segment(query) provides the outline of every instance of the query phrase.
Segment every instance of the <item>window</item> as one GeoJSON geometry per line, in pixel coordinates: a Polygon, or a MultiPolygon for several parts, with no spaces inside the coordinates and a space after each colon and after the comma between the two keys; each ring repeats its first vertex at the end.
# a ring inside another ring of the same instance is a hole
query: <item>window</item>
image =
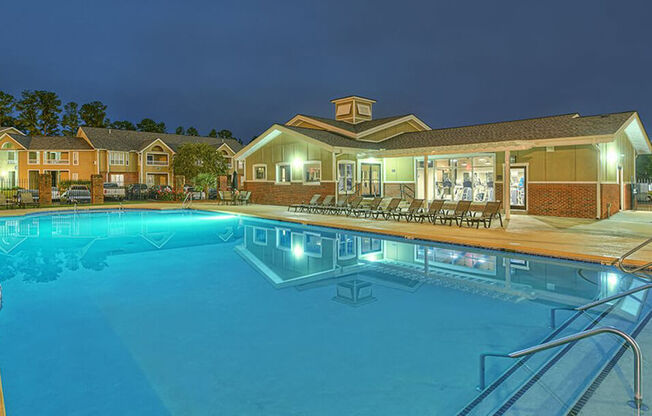
{"type": "Polygon", "coordinates": [[[304,183],[309,184],[319,184],[321,179],[321,162],[305,162],[303,166],[304,172],[304,183]]]}
{"type": "Polygon", "coordinates": [[[164,153],[148,153],[146,156],[146,164],[152,166],[167,166],[168,164],[168,155],[164,153]]]}
{"type": "Polygon", "coordinates": [[[73,152],[72,158],[73,160],[73,165],[79,165],[79,153],[77,152],[73,152]]]}
{"type": "Polygon", "coordinates": [[[45,160],[44,160],[46,164],[66,164],[69,162],[67,158],[67,153],[65,160],[63,157],[63,153],[61,152],[46,152],[45,155],[45,160]]]}
{"type": "Polygon", "coordinates": [[[109,161],[110,165],[118,165],[123,166],[127,164],[126,162],[127,158],[125,152],[109,152],[109,161]]]}
{"type": "Polygon", "coordinates": [[[355,162],[338,162],[338,189],[339,193],[346,193],[354,191],[354,178],[355,162]]]}
{"type": "Polygon", "coordinates": [[[15,164],[17,163],[16,158],[16,152],[14,151],[8,151],[7,154],[7,163],[10,164],[15,164]]]}
{"type": "Polygon", "coordinates": [[[119,186],[121,187],[124,186],[124,175],[122,174],[111,174],[110,177],[110,182],[115,183],[119,186]]]}
{"type": "Polygon", "coordinates": [[[38,164],[39,162],[39,152],[34,151],[30,151],[29,153],[28,151],[28,164],[38,164]]]}
{"type": "Polygon", "coordinates": [[[304,253],[309,256],[316,257],[322,257],[322,239],[321,235],[314,233],[306,232],[304,242],[304,253]]]}
{"type": "Polygon", "coordinates": [[[71,180],[76,181],[78,180],[78,173],[72,173],[71,176],[71,180]]]}
{"type": "Polygon", "coordinates": [[[267,175],[266,170],[267,166],[265,165],[255,165],[253,166],[254,174],[254,179],[258,181],[263,181],[267,179],[267,175]]]}
{"type": "Polygon", "coordinates": [[[278,165],[277,163],[276,182],[279,183],[290,183],[291,181],[291,167],[290,163],[279,163],[278,165]]]}
{"type": "Polygon", "coordinates": [[[253,227],[253,242],[258,245],[267,245],[267,231],[265,228],[253,227]]]}
{"type": "Polygon", "coordinates": [[[276,247],[283,250],[291,250],[292,245],[291,244],[291,232],[289,229],[285,229],[277,228],[276,231],[276,247]]]}
{"type": "Polygon", "coordinates": [[[356,243],[354,235],[346,234],[338,234],[338,258],[341,260],[353,258],[356,256],[356,243]]]}

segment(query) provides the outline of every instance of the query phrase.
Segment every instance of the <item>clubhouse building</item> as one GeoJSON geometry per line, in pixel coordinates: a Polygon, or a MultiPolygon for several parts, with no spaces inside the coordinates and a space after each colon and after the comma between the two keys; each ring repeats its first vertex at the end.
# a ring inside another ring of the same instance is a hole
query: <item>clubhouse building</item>
{"type": "Polygon", "coordinates": [[[28,189],[38,189],[39,174],[49,174],[52,179],[52,186],[58,186],[61,181],[90,180],[90,175],[101,174],[105,181],[124,186],[134,183],[143,183],[149,185],[173,185],[174,176],[172,164],[172,159],[180,146],[186,143],[206,143],[218,149],[226,159],[231,173],[233,169],[232,156],[243,147],[240,143],[233,139],[154,133],[90,127],[80,127],[75,137],[27,136],[15,128],[0,128],[0,188],[22,187],[28,189]]]}
{"type": "Polygon", "coordinates": [[[334,195],[339,199],[352,195],[451,200],[502,201],[506,214],[516,211],[536,215],[600,218],[631,208],[631,185],[634,181],[636,155],[652,153],[652,146],[636,111],[587,116],[574,113],[520,120],[458,127],[433,129],[413,114],[373,119],[374,100],[357,96],[349,96],[333,100],[336,116],[329,118],[298,114],[284,124],[274,124],[233,156],[243,168],[244,188],[252,192],[253,203],[282,205],[308,200],[313,194],[334,195]]]}

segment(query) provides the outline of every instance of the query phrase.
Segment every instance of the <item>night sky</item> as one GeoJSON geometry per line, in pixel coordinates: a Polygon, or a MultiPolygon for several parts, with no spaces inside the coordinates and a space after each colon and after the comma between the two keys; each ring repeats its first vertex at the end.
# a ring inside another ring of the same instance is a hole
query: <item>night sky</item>
{"type": "Polygon", "coordinates": [[[246,141],[275,122],[284,123],[297,113],[332,117],[335,111],[329,99],[352,94],[375,98],[374,117],[413,113],[435,128],[573,112],[586,114],[638,110],[645,124],[652,116],[652,25],[652,1],[421,1],[221,1],[89,1],[2,1],[0,89],[16,96],[24,89],[43,89],[57,92],[64,103],[71,100],[82,103],[98,99],[108,105],[109,118],[139,121],[146,116],[166,123],[169,132],[179,125],[194,126],[204,135],[212,128],[229,129],[246,141]]]}

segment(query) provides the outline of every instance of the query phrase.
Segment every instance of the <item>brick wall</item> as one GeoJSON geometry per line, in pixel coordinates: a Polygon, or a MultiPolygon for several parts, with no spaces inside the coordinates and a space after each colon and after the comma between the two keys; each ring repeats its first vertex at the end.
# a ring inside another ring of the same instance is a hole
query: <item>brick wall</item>
{"type": "Polygon", "coordinates": [[[91,175],[91,190],[90,188],[91,195],[91,203],[96,204],[101,204],[104,202],[103,185],[104,181],[102,175],[91,175]]]}
{"type": "Polygon", "coordinates": [[[623,205],[625,210],[629,210],[633,209],[632,206],[632,184],[627,183],[629,184],[625,184],[624,191],[624,201],[623,205]]]}
{"type": "MultiPolygon", "coordinates": [[[[501,183],[494,183],[494,200],[497,201],[503,201],[504,197],[503,192],[503,184],[501,183]]],[[[504,202],[501,206],[501,210],[504,211],[504,206],[505,206],[504,202]]]]}
{"type": "MultiPolygon", "coordinates": [[[[136,172],[109,172],[101,174],[106,182],[110,182],[111,178],[111,174],[118,175],[123,175],[124,177],[124,185],[126,186],[130,184],[137,183],[139,183],[139,174],[136,172]]],[[[81,180],[81,175],[80,178],[81,180]]]]}
{"type": "MultiPolygon", "coordinates": [[[[400,191],[401,185],[405,185],[409,186],[414,190],[416,195],[416,183],[383,183],[383,197],[401,197],[401,193],[400,191]]],[[[432,195],[431,198],[432,200],[432,195]]]]}
{"type": "Polygon", "coordinates": [[[601,210],[602,218],[607,218],[608,214],[612,215],[618,212],[620,204],[619,185],[617,184],[601,184],[601,210]],[[609,212],[606,205],[611,204],[609,212]]]}
{"type": "Polygon", "coordinates": [[[596,214],[596,203],[597,197],[595,184],[551,183],[530,183],[528,186],[528,214],[535,215],[542,215],[568,217],[595,218],[596,214]]]}
{"type": "Polygon", "coordinates": [[[252,192],[251,201],[258,204],[281,205],[287,205],[304,201],[308,201],[315,194],[321,194],[323,197],[327,195],[334,195],[336,190],[336,183],[332,182],[324,182],[319,185],[304,185],[300,183],[292,183],[288,185],[278,185],[272,182],[253,182],[249,181],[244,183],[244,189],[248,191],[252,192]]]}
{"type": "Polygon", "coordinates": [[[52,176],[49,174],[39,174],[39,187],[38,185],[39,192],[39,206],[48,206],[52,204],[52,176]]]}

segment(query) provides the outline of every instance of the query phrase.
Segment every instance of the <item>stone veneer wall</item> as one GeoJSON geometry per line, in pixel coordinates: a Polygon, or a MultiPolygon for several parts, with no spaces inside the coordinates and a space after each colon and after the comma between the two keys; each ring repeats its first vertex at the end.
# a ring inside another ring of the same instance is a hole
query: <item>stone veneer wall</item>
{"type": "Polygon", "coordinates": [[[573,183],[528,183],[528,214],[567,217],[595,218],[596,212],[597,189],[595,184],[573,183]]]}
{"type": "Polygon", "coordinates": [[[48,206],[52,204],[52,176],[48,174],[39,174],[39,183],[38,187],[39,193],[39,206],[48,206]]]}
{"type": "Polygon", "coordinates": [[[304,185],[301,183],[292,183],[288,185],[281,185],[270,182],[257,182],[247,181],[244,185],[244,189],[251,192],[251,201],[258,204],[281,205],[287,205],[304,201],[309,201],[314,194],[321,194],[322,198],[327,195],[334,195],[336,190],[336,182],[323,182],[318,185],[304,185]]]}
{"type": "Polygon", "coordinates": [[[103,190],[104,192],[103,183],[104,183],[102,175],[93,174],[95,175],[91,175],[91,187],[90,191],[91,195],[91,204],[102,204],[104,201],[104,197],[103,190]]]}

